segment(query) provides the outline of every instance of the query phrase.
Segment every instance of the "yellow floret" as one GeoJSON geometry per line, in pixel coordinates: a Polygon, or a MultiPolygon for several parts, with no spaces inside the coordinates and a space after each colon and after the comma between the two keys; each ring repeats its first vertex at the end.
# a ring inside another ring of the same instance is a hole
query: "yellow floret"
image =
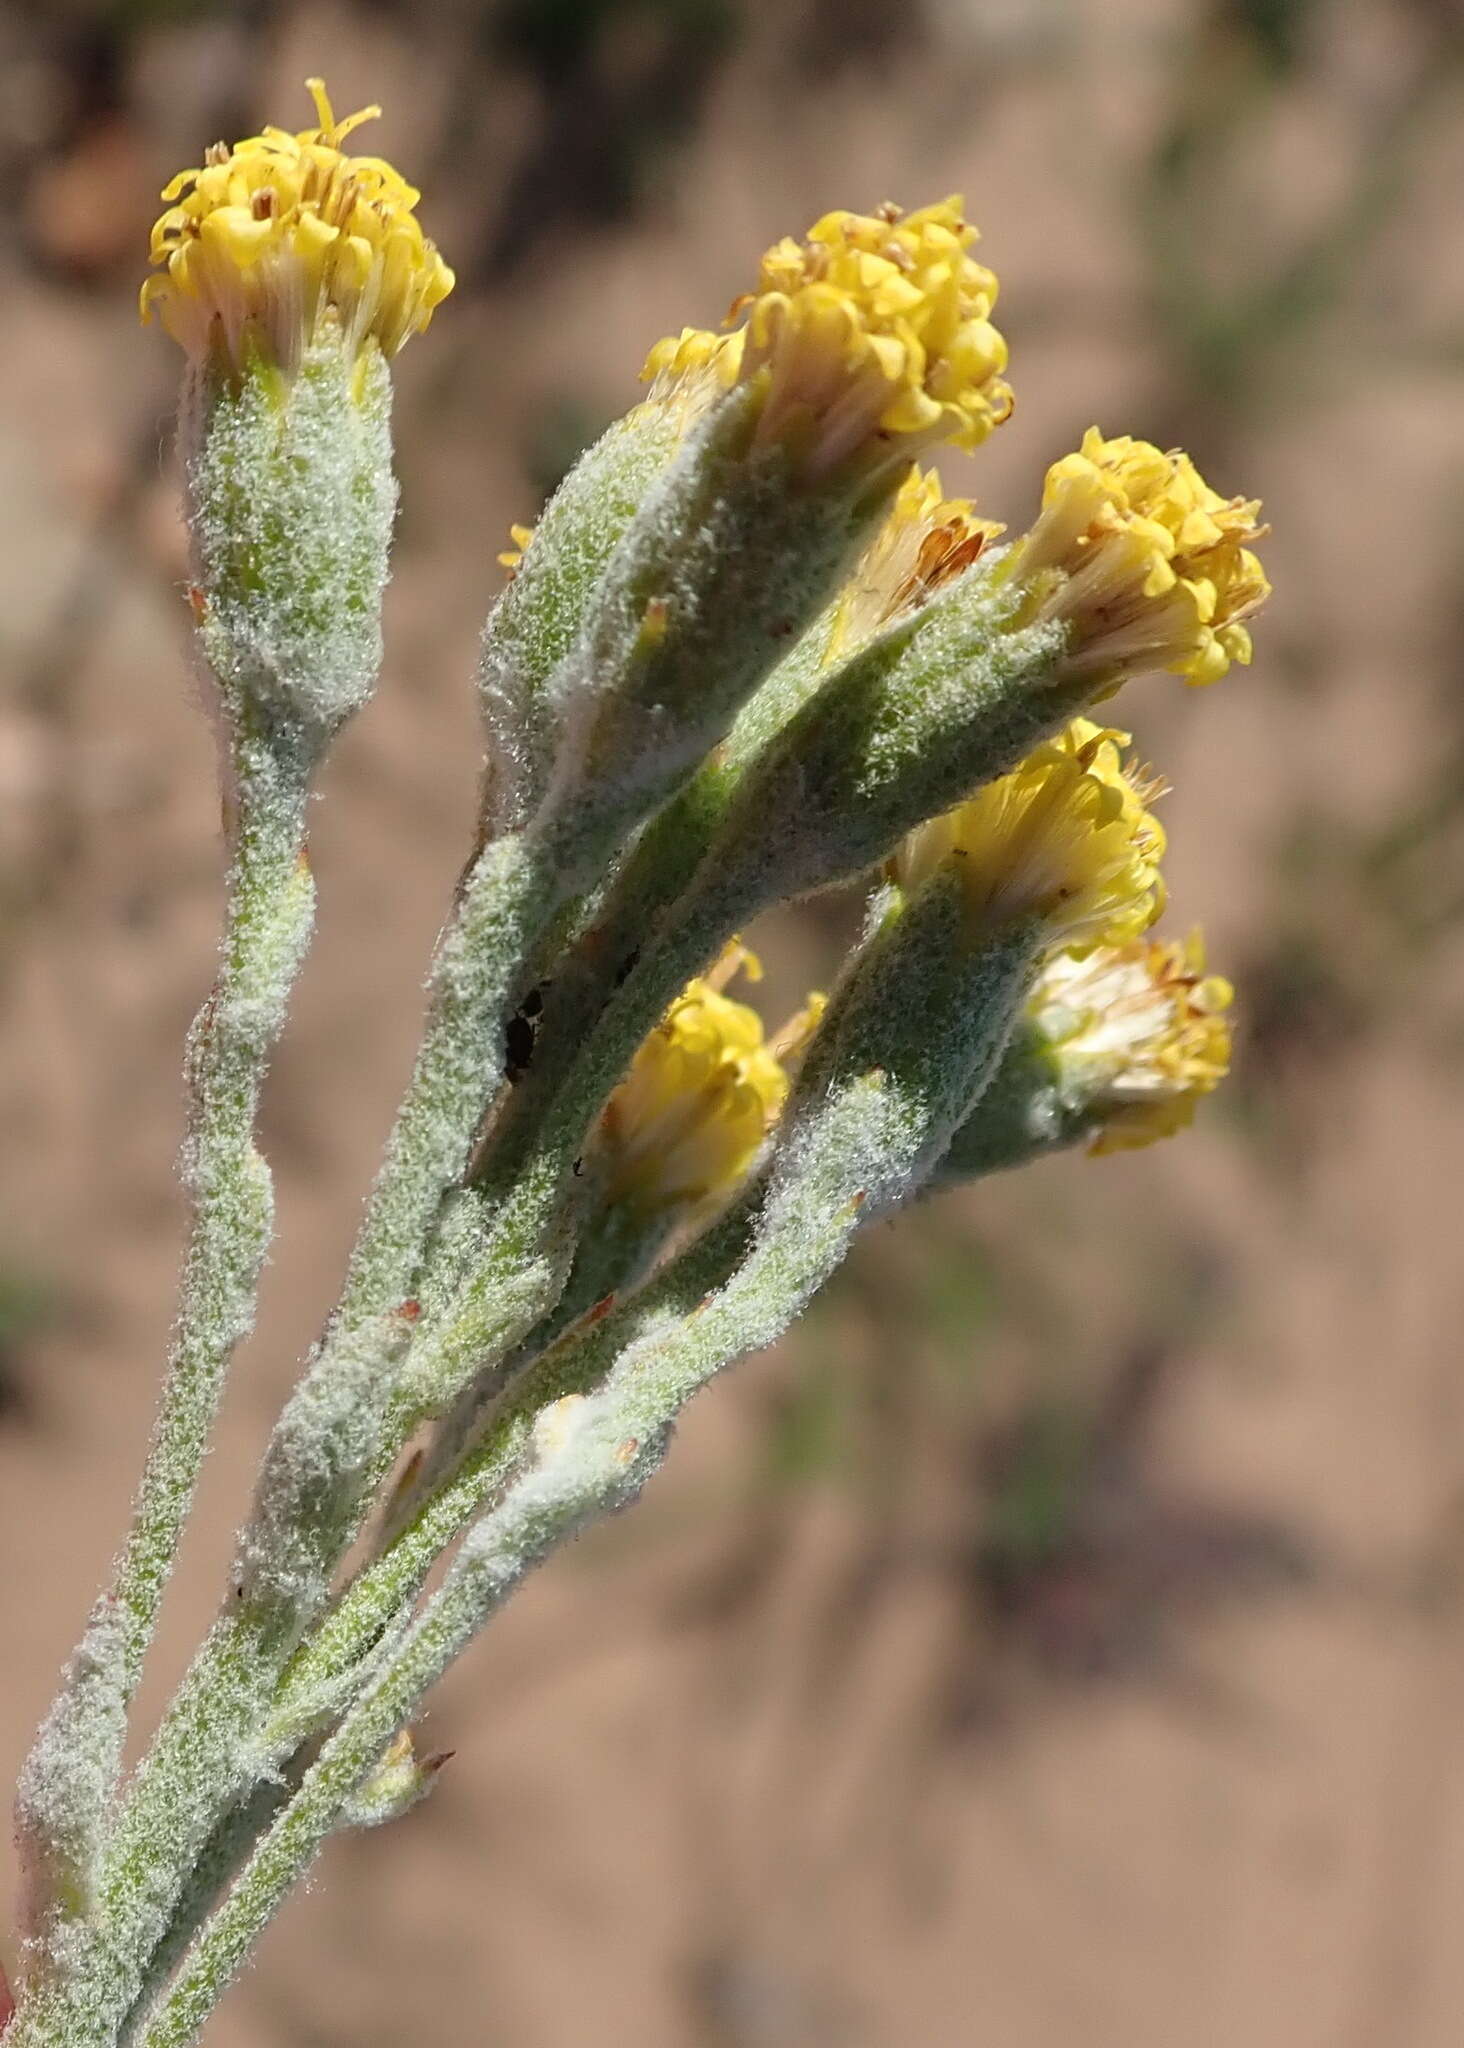
{"type": "Polygon", "coordinates": [[[1225,978],[1207,973],[1203,940],[1197,929],[1185,941],[1137,940],[1080,955],[1062,951],[1045,964],[1029,1004],[1029,1015],[1055,1062],[1063,1092],[1095,1118],[1089,1149],[1094,1155],[1146,1145],[1189,1126],[1199,1100],[1219,1086],[1229,1069],[1231,1038],[1226,1014],[1234,994],[1225,978]]]}
{"type": "Polygon", "coordinates": [[[1263,536],[1257,500],[1223,499],[1210,488],[1187,455],[1125,436],[1106,440],[1095,426],[1086,432],[1080,449],[1048,469],[1039,519],[1010,552],[1007,574],[1031,581],[1038,598],[1035,616],[1060,620],[1070,628],[1064,671],[1073,678],[1115,687],[1130,673],[1163,668],[1199,685],[1220,679],[1233,662],[1249,662],[1252,642],[1244,622],[1269,596],[1270,586],[1248,542],[1263,536]]]}
{"type": "Polygon", "coordinates": [[[986,937],[1027,919],[1041,920],[1047,946],[1085,947],[1124,942],[1147,929],[1163,905],[1163,886],[1159,869],[1165,843],[1162,829],[1147,807],[1158,785],[1141,783],[1122,761],[1128,736],[1079,718],[1054,741],[1038,747],[1014,771],[987,785],[970,800],[912,832],[893,859],[893,873],[905,888],[916,888],[942,868],[959,873],[975,937],[986,937]]]}
{"type": "Polygon", "coordinates": [[[511,543],[510,547],[498,553],[495,560],[509,572],[508,580],[512,580],[522,563],[524,555],[533,539],[535,530],[533,526],[520,523],[512,523],[509,528],[511,543]]]}
{"type": "Polygon", "coordinates": [[[157,268],[142,286],[140,306],[145,321],[156,311],[167,331],[195,358],[219,344],[238,367],[248,339],[288,371],[328,315],[335,318],[353,348],[370,336],[388,357],[429,323],[433,310],[453,289],[454,275],[422,231],[414,211],[420,195],[382,158],[345,156],[340,146],[359,124],[380,114],[374,105],[337,122],[321,80],[311,79],[319,126],[293,134],[272,126],[228,149],[222,142],[208,150],[203,167],[181,171],[161,193],[168,206],[153,228],[150,253],[157,268]]]}
{"type": "Polygon", "coordinates": [[[988,544],[1003,532],[1001,525],[977,516],[969,499],[944,499],[938,472],[915,469],[901,485],[882,524],[857,565],[841,598],[827,658],[842,657],[890,622],[917,607],[976,561],[988,544]]]}
{"type": "Polygon", "coordinates": [[[834,211],[815,223],[801,243],[786,238],[765,253],[756,290],[736,300],[719,335],[689,328],[652,349],[643,374],[667,390],[684,382],[720,389],[757,378],[765,391],[755,434],[760,446],[783,440],[795,448],[803,479],[813,482],[847,466],[871,474],[906,463],[936,441],[972,449],[1009,415],[1013,397],[1001,374],[1007,362],[1006,342],[991,320],[998,280],[968,253],[976,235],[957,196],[907,215],[890,205],[871,215],[834,211]]]}
{"type": "Polygon", "coordinates": [[[642,1045],[627,1075],[608,1101],[602,1120],[602,1138],[609,1155],[607,1198],[652,1212],[699,1205],[728,1195],[746,1174],[783,1107],[791,1081],[785,1064],[801,1031],[768,1045],[758,1012],[723,995],[721,985],[741,965],[755,980],[761,972],[754,957],[735,944],[708,975],[693,980],[642,1045]]]}

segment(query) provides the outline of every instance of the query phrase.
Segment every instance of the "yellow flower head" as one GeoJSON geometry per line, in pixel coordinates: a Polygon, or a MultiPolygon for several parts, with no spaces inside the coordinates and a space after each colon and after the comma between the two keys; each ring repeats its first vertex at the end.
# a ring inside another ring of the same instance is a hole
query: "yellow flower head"
{"type": "Polygon", "coordinates": [[[1001,375],[1007,360],[1006,342],[991,321],[998,281],[968,253],[977,231],[965,221],[959,196],[906,215],[889,205],[870,216],[834,211],[816,222],[801,243],[785,237],[762,258],[757,289],[735,300],[720,335],[689,329],[656,345],[642,373],[669,390],[684,382],[713,390],[759,378],[765,392],[755,434],[759,446],[784,441],[795,448],[803,480],[813,482],[847,466],[871,474],[907,462],[936,441],[972,449],[1009,415],[1013,397],[1001,375]]]}
{"type": "Polygon", "coordinates": [[[841,657],[895,619],[914,609],[976,561],[987,545],[1004,531],[1000,524],[977,517],[969,499],[944,499],[938,472],[915,469],[901,485],[882,524],[857,565],[840,600],[827,658],[841,657]]]}
{"type": "Polygon", "coordinates": [[[315,101],[319,126],[294,134],[271,126],[229,149],[221,142],[208,150],[203,167],[181,171],[161,193],[168,205],[152,230],[151,258],[158,267],[142,286],[140,305],[145,321],[156,311],[170,334],[195,358],[219,342],[238,367],[248,338],[288,371],[329,313],[355,348],[370,335],[387,357],[429,323],[433,309],[451,292],[455,278],[414,216],[420,194],[381,158],[346,156],[340,146],[358,125],[380,114],[375,105],[337,122],[320,79],[306,83],[315,101]]]}
{"type": "Polygon", "coordinates": [[[1124,766],[1122,750],[1129,736],[1078,718],[1054,741],[1038,747],[1015,770],[982,788],[973,798],[910,834],[891,863],[896,878],[906,888],[917,887],[939,869],[955,869],[960,875],[974,931],[983,937],[1031,917],[1044,922],[1047,946],[1086,948],[1126,941],[1147,929],[1163,905],[1163,887],[1159,869],[1166,839],[1147,806],[1162,788],[1124,766]]]}
{"type": "Polygon", "coordinates": [[[786,1101],[790,1080],[786,1065],[818,1019],[817,1001],[770,1045],[756,1010],[725,997],[721,988],[741,966],[756,980],[762,971],[755,957],[735,942],[708,975],[693,980],[642,1045],[628,1073],[606,1105],[600,1131],[609,1156],[607,1199],[632,1204],[650,1213],[707,1202],[728,1195],[745,1175],[786,1101]]]}
{"type": "Polygon", "coordinates": [[[1037,598],[1036,616],[1063,621],[1070,629],[1063,671],[1072,678],[1116,687],[1127,675],[1150,669],[1168,670],[1197,685],[1217,681],[1234,661],[1249,663],[1252,643],[1245,622],[1271,591],[1258,559],[1246,544],[1264,535],[1256,501],[1220,498],[1201,476],[1187,455],[1125,436],[1106,441],[1095,426],[1086,432],[1080,449],[1048,469],[1039,519],[1012,550],[1007,573],[1032,582],[1037,598]]]}
{"type": "Polygon", "coordinates": [[[1054,1058],[1063,1090],[1096,1119],[1089,1148],[1093,1155],[1146,1145],[1189,1126],[1200,1098],[1213,1091],[1228,1072],[1231,1042],[1226,1013],[1234,997],[1230,983],[1207,972],[1203,942],[1198,929],[1183,941],[1135,940],[1080,955],[1062,951],[1045,963],[1029,1004],[1029,1015],[1054,1058]]]}

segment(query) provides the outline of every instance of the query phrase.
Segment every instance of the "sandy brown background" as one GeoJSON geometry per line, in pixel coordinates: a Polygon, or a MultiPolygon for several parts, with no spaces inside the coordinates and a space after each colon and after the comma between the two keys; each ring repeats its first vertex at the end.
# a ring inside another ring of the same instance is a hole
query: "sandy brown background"
{"type": "MultiPolygon", "coordinates": [[[[504,530],[632,393],[643,349],[665,329],[718,317],[763,244],[827,208],[966,191],[998,272],[1020,403],[1013,424],[947,478],[1021,524],[1044,466],[1090,423],[1186,442],[1216,484],[1265,496],[1276,594],[1255,667],[1200,698],[1154,681],[1123,708],[1171,779],[1172,895],[1241,985],[1238,1075],[1196,1134],[1137,1158],[1065,1161],[930,1207],[873,1235],[799,1334],[703,1400],[643,1505],[543,1571],[440,1691],[428,1739],[458,1753],[431,1803],[393,1830],[338,1841],[211,2029],[216,2048],[570,2048],[1175,2048],[1454,2048],[1464,2021],[1464,1474],[1459,1227],[1464,579],[1464,29],[1450,0],[618,0],[195,8],[71,0],[0,11],[0,1474],[0,1777],[16,1765],[119,1530],[148,1426],[178,1250],[178,1042],[210,971],[220,869],[210,738],[193,702],[167,421],[175,362],[131,309],[155,188],[214,135],[308,118],[298,80],[323,70],[341,106],[386,101],[378,144],[426,187],[425,215],[464,283],[399,369],[402,516],[383,690],[333,758],[314,823],[322,928],[264,1111],[282,1221],[256,1339],[240,1362],[147,1695],[154,1708],[214,1601],[254,1454],[333,1285],[417,1025],[422,967],[470,828],[477,750],[467,677],[504,530]]],[[[773,1004],[828,967],[830,918],[809,912],[768,934],[773,1004]]]]}

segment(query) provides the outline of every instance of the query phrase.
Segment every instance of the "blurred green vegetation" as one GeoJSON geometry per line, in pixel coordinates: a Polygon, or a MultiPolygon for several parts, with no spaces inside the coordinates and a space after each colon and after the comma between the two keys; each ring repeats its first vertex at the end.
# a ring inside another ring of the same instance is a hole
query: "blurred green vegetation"
{"type": "MultiPolygon", "coordinates": [[[[1319,0],[1215,0],[1195,9],[1195,27],[1176,47],[1170,106],[1159,122],[1133,196],[1134,239],[1146,262],[1148,299],[1167,350],[1169,432],[1158,437],[1212,448],[1220,435],[1339,378],[1354,381],[1359,371],[1355,322],[1344,344],[1327,329],[1373,269],[1383,242],[1404,216],[1428,147],[1459,112],[1464,69],[1464,14],[1427,0],[1402,8],[1417,30],[1411,55],[1349,137],[1349,161],[1326,203],[1300,223],[1281,228],[1287,210],[1275,204],[1275,128],[1292,113],[1347,11],[1319,0]]],[[[1369,308],[1362,312],[1379,346],[1393,348],[1399,336],[1369,308]]]]}
{"type": "Polygon", "coordinates": [[[0,1426],[27,1419],[33,1407],[25,1370],[25,1350],[29,1342],[52,1323],[58,1309],[54,1291],[38,1274],[11,1267],[0,1258],[0,1426]]]}
{"type": "Polygon", "coordinates": [[[981,1345],[1001,1311],[996,1270],[968,1230],[931,1208],[922,1216],[922,1228],[886,1237],[841,1269],[809,1310],[787,1379],[771,1406],[762,1482],[779,1488],[842,1474],[865,1491],[890,1485],[899,1471],[899,1445],[910,1449],[917,1421],[968,1414],[979,1393],[981,1345]]]}

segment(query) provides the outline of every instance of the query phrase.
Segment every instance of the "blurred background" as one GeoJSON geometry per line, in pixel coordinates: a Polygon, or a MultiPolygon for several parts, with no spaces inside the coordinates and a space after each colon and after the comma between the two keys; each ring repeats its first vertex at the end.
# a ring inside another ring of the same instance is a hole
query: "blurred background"
{"type": "MultiPolygon", "coordinates": [[[[460,291],[399,364],[400,529],[383,691],[335,752],[314,823],[322,928],[264,1110],[282,1229],[147,1692],[155,1707],[211,1609],[258,1445],[334,1285],[415,1034],[429,944],[471,832],[477,745],[468,676],[508,522],[529,519],[581,445],[633,399],[644,349],[681,323],[714,324],[768,242],[829,208],[966,193],[999,276],[1019,402],[1013,423],[945,480],[1020,527],[1048,463],[1090,424],[1186,444],[1218,488],[1264,496],[1275,591],[1255,667],[1200,698],[1159,680],[1128,693],[1122,715],[1169,777],[1175,924],[1201,919],[1240,992],[1237,1073],[1184,1140],[1116,1160],[1067,1159],[942,1200],[873,1233],[794,1336],[699,1403],[644,1504],[543,1571],[440,1691],[427,1740],[457,1753],[429,1804],[389,1832],[340,1839],[212,2028],[218,2048],[607,2043],[607,2048],[1072,2048],[1454,2048],[1464,2010],[1464,1271],[1455,1248],[1464,1024],[1464,563],[1464,17],[1452,0],[392,0],[358,6],[50,0],[0,10],[0,1035],[0,1777],[9,1780],[119,1533],[155,1396],[179,1242],[179,1040],[211,971],[220,871],[211,735],[194,702],[169,423],[176,352],[135,324],[134,296],[159,185],[212,138],[311,118],[300,80],[322,71],[340,108],[387,103],[370,141],[416,180],[460,291]]],[[[836,916],[817,908],[765,932],[771,1012],[830,969],[836,916]]]]}

